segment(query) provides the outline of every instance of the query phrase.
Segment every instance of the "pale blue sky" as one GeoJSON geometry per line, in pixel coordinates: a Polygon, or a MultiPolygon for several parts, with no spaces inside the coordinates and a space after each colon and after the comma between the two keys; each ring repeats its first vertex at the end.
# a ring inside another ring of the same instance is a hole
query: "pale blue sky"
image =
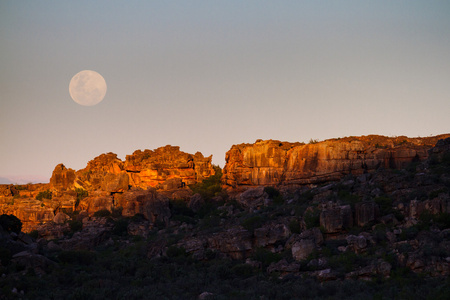
{"type": "Polygon", "coordinates": [[[450,132],[450,1],[440,1],[8,1],[0,0],[0,177],[39,175],[48,179],[55,165],[62,163],[73,169],[84,168],[89,160],[104,152],[116,152],[122,160],[136,149],[152,149],[169,144],[180,146],[182,151],[193,153],[200,151],[206,156],[213,154],[213,162],[223,167],[227,150],[234,144],[264,139],[278,139],[290,142],[368,134],[426,136],[450,132]],[[83,69],[95,70],[105,77],[108,89],[104,102],[92,107],[80,106],[71,100],[68,89],[71,77],[83,69]]]}

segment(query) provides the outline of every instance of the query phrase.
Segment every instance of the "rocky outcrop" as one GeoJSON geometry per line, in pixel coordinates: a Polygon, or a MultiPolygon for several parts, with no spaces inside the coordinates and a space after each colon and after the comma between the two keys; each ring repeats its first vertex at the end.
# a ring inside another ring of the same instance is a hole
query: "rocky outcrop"
{"type": "Polygon", "coordinates": [[[122,213],[123,216],[133,216],[137,214],[142,214],[150,221],[153,223],[160,222],[167,224],[171,215],[169,205],[169,199],[161,194],[157,193],[155,189],[141,190],[130,190],[119,197],[115,198],[115,206],[123,208],[122,213]]]}
{"type": "Polygon", "coordinates": [[[372,136],[352,137],[328,140],[321,142],[306,144],[282,142],[274,140],[259,140],[252,144],[245,144],[233,145],[226,155],[226,164],[224,168],[222,181],[225,186],[233,188],[256,186],[300,185],[323,182],[333,180],[338,180],[348,174],[360,174],[376,170],[381,167],[398,169],[403,168],[413,161],[425,160],[428,156],[428,152],[436,143],[439,139],[450,137],[450,134],[424,138],[413,138],[401,137],[391,138],[382,136],[370,135],[372,136]]]}
{"type": "Polygon", "coordinates": [[[371,201],[363,201],[365,202],[356,203],[355,206],[355,222],[357,226],[363,226],[370,223],[371,222],[375,221],[379,216],[379,210],[378,206],[375,202],[371,201]]]}
{"type": "Polygon", "coordinates": [[[428,151],[430,158],[432,158],[432,163],[438,162],[439,163],[443,161],[445,159],[450,159],[450,138],[446,138],[446,139],[439,140],[433,148],[428,151]]]}
{"type": "Polygon", "coordinates": [[[52,174],[52,176],[50,180],[50,185],[54,190],[58,191],[62,191],[73,188],[75,179],[75,171],[72,169],[68,169],[62,164],[58,164],[55,168],[52,174]]]}
{"type": "Polygon", "coordinates": [[[238,196],[237,201],[242,205],[247,208],[254,209],[265,205],[269,199],[268,195],[264,190],[264,186],[259,186],[261,187],[251,188],[245,191],[238,196]]]}
{"type": "Polygon", "coordinates": [[[286,247],[291,247],[292,257],[296,260],[300,261],[305,259],[312,253],[322,244],[324,239],[322,234],[318,228],[314,228],[312,229],[303,231],[302,233],[297,235],[293,235],[287,243],[286,247]]]}
{"type": "Polygon", "coordinates": [[[112,153],[102,154],[90,161],[85,168],[76,172],[71,169],[67,169],[62,163],[56,167],[50,180],[52,190],[59,191],[64,191],[79,188],[90,191],[106,191],[112,193],[121,193],[126,191],[131,187],[138,187],[144,189],[151,187],[163,190],[172,190],[182,188],[201,181],[206,178],[214,174],[214,169],[211,163],[212,156],[205,158],[199,151],[195,155],[180,151],[178,147],[170,145],[153,150],[137,150],[131,155],[127,155],[124,162],[119,159],[116,154],[112,153]]]}
{"type": "Polygon", "coordinates": [[[177,186],[172,183],[167,183],[168,187],[177,188],[196,183],[214,174],[214,170],[211,164],[212,156],[205,158],[199,151],[194,155],[180,151],[178,147],[170,145],[153,150],[137,150],[131,155],[127,155],[124,165],[124,169],[130,174],[130,185],[143,188],[152,187],[158,187],[175,178],[182,179],[177,186]]]}
{"type": "Polygon", "coordinates": [[[244,259],[249,254],[252,249],[252,234],[248,231],[242,228],[238,227],[234,227],[222,232],[216,233],[208,238],[208,243],[210,248],[218,251],[223,253],[232,258],[237,259],[244,259]]]}
{"type": "Polygon", "coordinates": [[[334,203],[327,203],[323,209],[320,214],[320,224],[324,229],[326,233],[338,233],[345,229],[351,228],[353,225],[353,220],[352,211],[350,205],[345,205],[341,206],[334,203]]]}

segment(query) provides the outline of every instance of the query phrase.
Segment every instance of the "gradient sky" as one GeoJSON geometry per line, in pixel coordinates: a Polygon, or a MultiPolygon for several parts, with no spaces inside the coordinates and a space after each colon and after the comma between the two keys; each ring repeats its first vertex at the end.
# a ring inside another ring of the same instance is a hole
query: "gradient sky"
{"type": "Polygon", "coordinates": [[[234,143],[252,143],[257,139],[276,139],[290,142],[368,134],[426,136],[450,132],[450,2],[446,1],[113,1],[0,1],[0,177],[35,175],[48,180],[54,167],[60,163],[77,170],[85,167],[88,161],[104,152],[115,152],[121,159],[138,149],[154,149],[168,144],[180,146],[182,151],[193,153],[200,151],[206,156],[213,154],[213,163],[224,166],[226,153],[234,143]],[[71,77],[83,69],[95,70],[103,75],[109,88],[101,104],[89,107],[79,105],[70,99],[68,88],[71,77]]]}

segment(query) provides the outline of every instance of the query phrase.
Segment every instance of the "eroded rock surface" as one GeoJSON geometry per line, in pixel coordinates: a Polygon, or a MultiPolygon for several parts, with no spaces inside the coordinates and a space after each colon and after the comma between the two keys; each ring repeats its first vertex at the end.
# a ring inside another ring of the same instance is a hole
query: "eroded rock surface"
{"type": "Polygon", "coordinates": [[[252,144],[245,144],[233,145],[226,155],[226,164],[223,171],[224,175],[222,179],[225,185],[232,188],[254,186],[302,185],[340,179],[347,174],[361,174],[375,170],[381,167],[398,169],[403,168],[413,161],[423,161],[429,156],[428,152],[439,140],[450,136],[445,135],[423,138],[413,138],[401,137],[391,138],[382,136],[370,135],[372,136],[352,137],[328,140],[321,142],[307,144],[283,142],[274,140],[259,140],[252,144]]]}

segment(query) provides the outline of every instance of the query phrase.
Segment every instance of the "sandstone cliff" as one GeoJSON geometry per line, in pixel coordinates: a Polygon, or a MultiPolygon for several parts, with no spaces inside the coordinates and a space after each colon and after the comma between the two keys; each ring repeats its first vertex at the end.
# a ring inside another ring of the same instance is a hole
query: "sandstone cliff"
{"type": "Polygon", "coordinates": [[[160,221],[167,222],[168,198],[175,190],[176,194],[191,195],[188,185],[197,183],[214,174],[214,169],[211,163],[212,156],[205,157],[199,152],[191,154],[180,151],[178,147],[166,146],[153,150],[137,150],[131,155],[127,155],[126,160],[122,161],[113,153],[102,154],[87,163],[86,168],[76,171],[60,164],[55,167],[49,184],[24,185],[20,186],[10,185],[0,185],[0,214],[12,214],[18,217],[23,223],[23,231],[28,232],[36,229],[39,224],[55,221],[59,212],[70,213],[76,211],[83,211],[90,215],[100,210],[111,210],[123,208],[123,216],[131,216],[137,213],[141,213],[152,222],[160,221]],[[163,195],[155,191],[165,193],[163,195]]]}
{"type": "Polygon", "coordinates": [[[214,169],[211,163],[212,156],[205,158],[199,151],[195,155],[180,151],[178,147],[169,145],[155,150],[137,150],[131,155],[127,155],[124,162],[119,159],[116,154],[112,153],[102,154],[88,162],[87,166],[83,169],[76,171],[67,168],[61,164],[56,167],[50,180],[50,184],[52,189],[59,192],[76,188],[82,188],[86,190],[100,190],[113,193],[126,191],[130,187],[137,187],[145,189],[150,187],[164,190],[177,189],[198,182],[214,174],[214,169]]]}
{"type": "Polygon", "coordinates": [[[347,174],[360,174],[375,170],[381,167],[397,169],[403,168],[413,161],[422,161],[428,157],[428,152],[439,140],[450,136],[446,134],[427,138],[408,138],[403,136],[394,138],[374,135],[358,137],[350,137],[307,144],[282,142],[274,140],[259,140],[252,144],[245,144],[233,145],[226,155],[226,164],[224,168],[222,180],[225,186],[233,188],[263,185],[267,186],[290,185],[302,185],[340,179],[347,174]]]}

